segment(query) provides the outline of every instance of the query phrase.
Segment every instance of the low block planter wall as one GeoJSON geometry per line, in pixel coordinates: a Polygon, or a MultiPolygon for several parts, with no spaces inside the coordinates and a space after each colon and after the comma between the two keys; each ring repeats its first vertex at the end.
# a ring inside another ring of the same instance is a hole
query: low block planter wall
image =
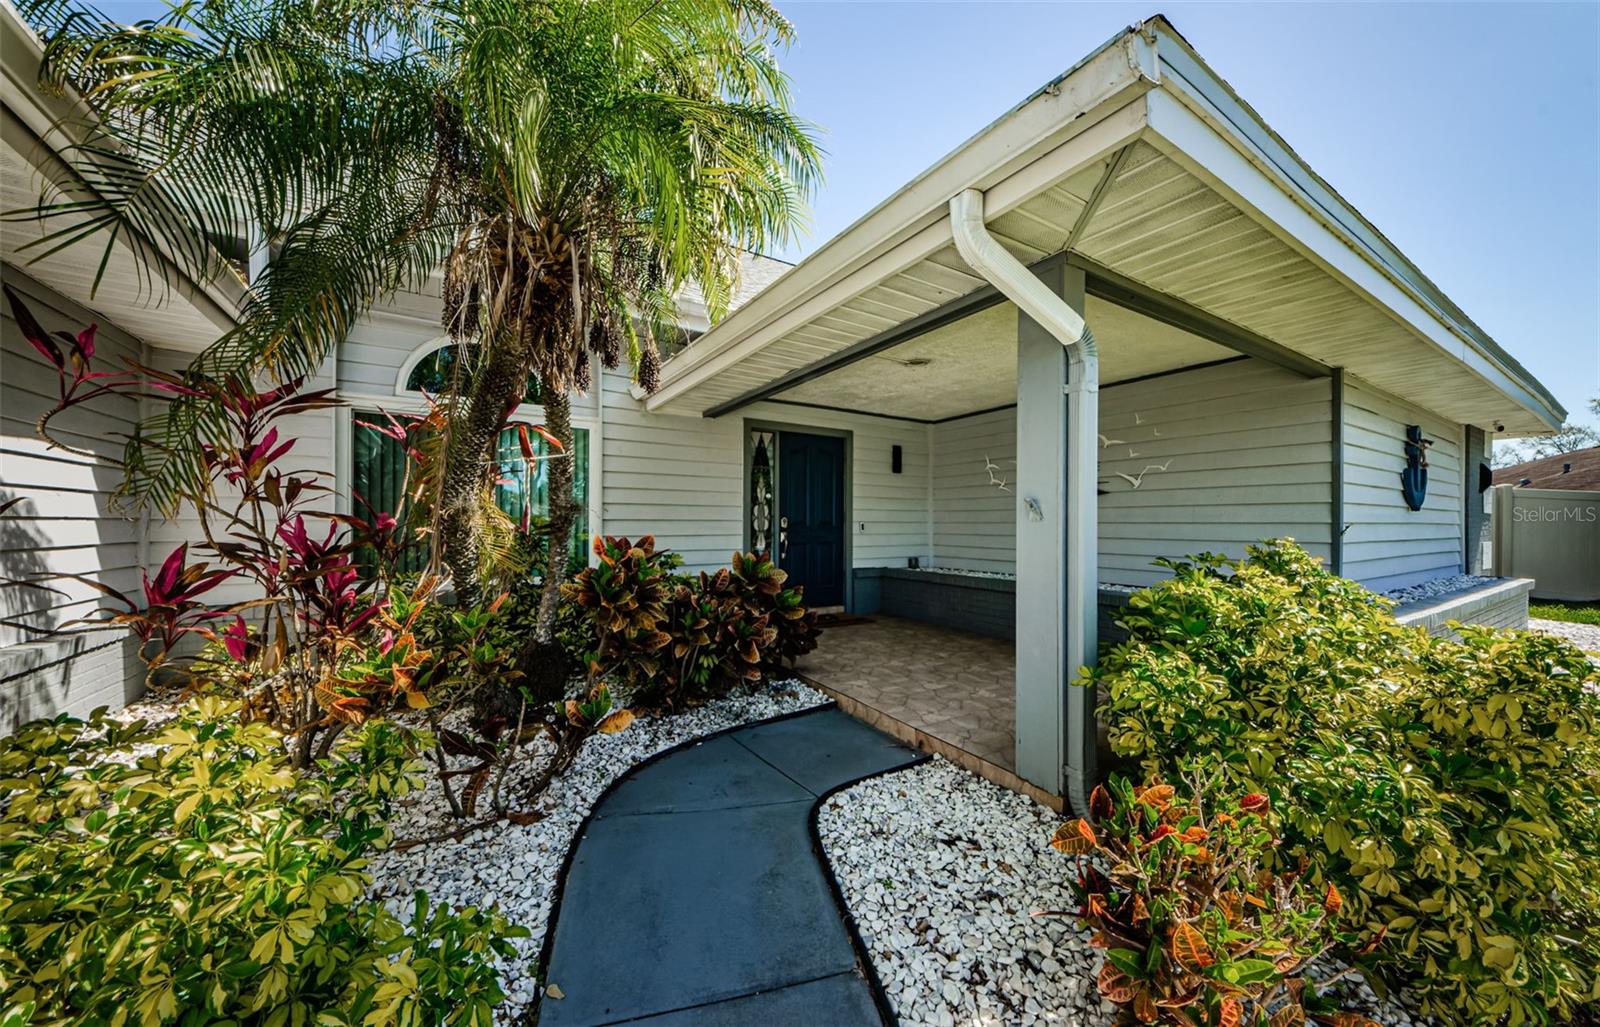
{"type": "Polygon", "coordinates": [[[1534,581],[1528,578],[1506,578],[1487,584],[1401,606],[1394,613],[1401,624],[1422,626],[1433,634],[1451,637],[1459,637],[1446,624],[1450,621],[1494,627],[1526,629],[1529,621],[1528,604],[1534,581]]]}
{"type": "MultiPolygon", "coordinates": [[[[879,614],[920,621],[995,638],[1014,640],[1016,610],[1015,579],[936,570],[914,570],[906,568],[859,568],[854,571],[854,612],[863,615],[879,614]]],[[[1099,597],[1099,639],[1102,644],[1121,640],[1125,634],[1112,622],[1128,600],[1128,592],[1102,588],[1099,597]]]]}
{"type": "MultiPolygon", "coordinates": [[[[1001,639],[1015,640],[1015,579],[950,571],[897,568],[859,568],[854,571],[854,612],[899,617],[1001,639]]],[[[1394,612],[1400,623],[1421,625],[1434,634],[1451,635],[1448,620],[1495,627],[1527,628],[1531,578],[1507,578],[1401,606],[1394,612]]],[[[1099,644],[1115,644],[1127,636],[1115,623],[1131,592],[1102,586],[1099,593],[1099,644]]]]}

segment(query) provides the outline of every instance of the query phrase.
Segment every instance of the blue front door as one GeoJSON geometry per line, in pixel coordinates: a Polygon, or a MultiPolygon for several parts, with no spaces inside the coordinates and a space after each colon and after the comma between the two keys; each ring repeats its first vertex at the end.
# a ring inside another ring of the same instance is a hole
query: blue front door
{"type": "Polygon", "coordinates": [[[780,566],[789,573],[789,583],[804,586],[806,604],[813,607],[842,606],[845,594],[845,563],[844,440],[840,437],[781,432],[779,437],[778,496],[780,566]]]}

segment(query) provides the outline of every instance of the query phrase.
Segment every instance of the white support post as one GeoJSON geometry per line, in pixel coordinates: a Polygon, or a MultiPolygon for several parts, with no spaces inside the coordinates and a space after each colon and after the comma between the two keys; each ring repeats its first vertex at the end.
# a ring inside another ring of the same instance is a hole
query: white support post
{"type": "MultiPolygon", "coordinates": [[[[1068,517],[1070,493],[1083,491],[1081,482],[1069,482],[1069,433],[1074,427],[1094,433],[1097,414],[1094,389],[1075,391],[1069,377],[1069,353],[1060,340],[1026,315],[1019,313],[1018,340],[1016,523],[1016,765],[1019,776],[1052,793],[1077,799],[1093,771],[1094,746],[1093,698],[1086,690],[1070,687],[1079,665],[1091,659],[1095,642],[1095,567],[1068,567],[1068,532],[1087,533],[1087,554],[1095,553],[1095,468],[1076,469],[1088,475],[1089,515],[1075,523],[1068,517]],[[1073,574],[1090,574],[1086,603],[1068,601],[1073,574]],[[1087,701],[1087,724],[1069,716],[1073,703],[1087,701]]],[[[1039,272],[1040,280],[1077,312],[1084,308],[1084,273],[1062,261],[1039,272]]]]}

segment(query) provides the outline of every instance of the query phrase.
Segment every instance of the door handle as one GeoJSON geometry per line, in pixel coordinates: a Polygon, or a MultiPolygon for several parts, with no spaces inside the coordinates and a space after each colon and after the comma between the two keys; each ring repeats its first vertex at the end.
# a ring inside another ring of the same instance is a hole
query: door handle
{"type": "Polygon", "coordinates": [[[788,542],[788,517],[780,517],[779,546],[779,558],[782,560],[787,558],[788,542]]]}

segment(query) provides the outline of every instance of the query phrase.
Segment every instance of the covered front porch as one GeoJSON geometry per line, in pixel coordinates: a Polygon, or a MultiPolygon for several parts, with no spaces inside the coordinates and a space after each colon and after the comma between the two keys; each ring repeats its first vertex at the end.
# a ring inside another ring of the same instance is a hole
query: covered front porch
{"type": "Polygon", "coordinates": [[[1165,576],[1155,561],[1205,551],[1237,553],[1259,538],[1291,535],[1338,571],[1385,589],[1462,570],[1469,426],[1490,419],[1512,431],[1550,425],[1554,403],[1528,390],[1517,366],[1295,157],[1162,22],[1146,33],[1122,35],[913,182],[667,363],[649,411],[741,423],[745,442],[745,545],[776,550],[808,589],[846,615],[799,671],[862,709],[996,768],[1040,794],[1080,804],[1098,772],[1093,699],[1069,684],[1106,634],[1119,595],[1165,576]],[[1426,431],[1433,446],[1430,505],[1405,509],[1398,486],[1407,427],[1426,431]],[[1002,273],[973,249],[974,238],[1001,252],[1002,273]]]}
{"type": "Polygon", "coordinates": [[[848,712],[924,750],[936,752],[1003,785],[1021,790],[1024,782],[1015,776],[1015,660],[1012,645],[1007,641],[900,617],[844,617],[826,627],[817,650],[801,659],[795,670],[808,682],[831,694],[848,712]]]}

